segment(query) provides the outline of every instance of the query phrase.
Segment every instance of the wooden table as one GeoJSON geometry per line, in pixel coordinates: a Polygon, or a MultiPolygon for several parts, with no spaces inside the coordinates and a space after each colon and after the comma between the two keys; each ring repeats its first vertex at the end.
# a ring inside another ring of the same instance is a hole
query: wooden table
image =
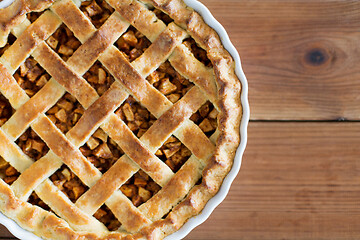
{"type": "MultiPolygon", "coordinates": [[[[243,61],[243,67],[249,81],[249,96],[251,108],[251,121],[249,127],[249,139],[240,173],[233,184],[228,196],[205,223],[195,229],[186,239],[360,239],[360,121],[360,65],[360,1],[330,0],[203,0],[215,16],[226,28],[243,61]]],[[[8,240],[11,235],[2,227],[0,236],[8,240]]]]}

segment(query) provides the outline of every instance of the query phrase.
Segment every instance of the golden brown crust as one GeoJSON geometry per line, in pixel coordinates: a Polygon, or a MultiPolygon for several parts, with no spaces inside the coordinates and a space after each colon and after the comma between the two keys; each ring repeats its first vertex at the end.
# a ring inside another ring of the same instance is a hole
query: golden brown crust
{"type": "Polygon", "coordinates": [[[40,11],[50,6],[52,1],[36,1],[16,0],[10,7],[0,11],[0,38],[6,37],[12,27],[20,25],[20,29],[30,26],[22,35],[20,30],[14,31],[21,36],[15,44],[22,44],[24,50],[16,53],[16,47],[7,51],[0,59],[0,89],[17,111],[0,130],[0,155],[23,174],[10,187],[0,179],[0,209],[7,216],[16,220],[24,228],[46,239],[160,239],[176,231],[190,218],[200,213],[209,199],[215,195],[232,165],[236,150],[240,141],[239,130],[242,113],[240,98],[241,85],[235,73],[234,61],[228,52],[224,49],[216,32],[207,25],[199,14],[189,8],[180,0],[146,0],[108,1],[116,10],[98,31],[71,0],[58,1],[32,25],[25,20],[25,12],[40,11]],[[126,152],[105,174],[101,173],[77,150],[99,126],[126,152]],[[161,64],[167,59],[179,73],[196,84],[181,100],[174,104],[144,79],[161,64]],[[63,94],[65,90],[73,94],[86,110],[80,121],[64,136],[44,114],[63,94]],[[130,93],[158,119],[139,140],[120,118],[112,113],[125,99],[130,93]],[[11,75],[30,54],[54,77],[30,100],[11,75]],[[144,170],[163,188],[147,202],[137,208],[117,189],[140,168],[144,170]],[[62,163],[66,164],[90,189],[74,204],[47,179],[62,163]],[[129,24],[133,25],[153,43],[141,56],[131,63],[113,45],[117,38],[125,31],[129,24]],[[177,173],[173,173],[154,153],[173,133],[193,154],[177,173]],[[83,44],[65,63],[44,41],[54,32],[61,22],[65,23],[83,44]],[[51,149],[49,153],[34,163],[15,146],[14,140],[30,125],[51,149]],[[209,98],[219,113],[216,146],[189,117],[209,98]],[[106,93],[100,97],[87,81],[81,77],[96,60],[100,61],[114,77],[116,81],[106,93]],[[104,202],[124,226],[117,232],[108,232],[103,224],[91,216],[104,202]],[[213,66],[213,70],[206,67],[194,57],[181,43],[188,33],[205,51],[213,66]],[[25,201],[33,190],[63,219],[25,201]],[[168,14],[175,22],[166,26],[153,12],[148,10],[142,2],[152,5],[168,14]],[[47,29],[34,27],[41,22],[46,22],[47,29]],[[38,171],[39,175],[31,180],[31,171],[38,171]],[[161,218],[171,210],[166,219],[161,218]],[[202,177],[201,185],[195,184],[202,177]],[[19,128],[14,127],[16,123],[21,123],[19,128]]]}
{"type": "Polygon", "coordinates": [[[4,9],[0,9],[0,47],[4,46],[6,43],[8,35],[10,32],[11,28],[17,25],[23,21],[26,17],[26,13],[33,11],[41,11],[45,9],[51,5],[55,0],[14,0],[14,2],[8,7],[4,9]]]}

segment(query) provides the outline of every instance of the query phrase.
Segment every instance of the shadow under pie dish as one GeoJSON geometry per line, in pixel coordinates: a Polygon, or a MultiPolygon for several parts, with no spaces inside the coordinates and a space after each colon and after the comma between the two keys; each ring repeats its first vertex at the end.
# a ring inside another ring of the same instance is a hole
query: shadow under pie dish
{"type": "Polygon", "coordinates": [[[240,142],[240,122],[244,117],[240,100],[241,84],[235,73],[235,65],[231,56],[224,48],[216,32],[207,25],[199,14],[180,1],[121,1],[117,0],[99,1],[46,0],[42,1],[15,0],[10,6],[0,10],[0,111],[0,177],[0,211],[27,230],[45,239],[160,239],[178,230],[190,218],[199,214],[207,203],[217,192],[233,164],[236,150],[240,142]]]}

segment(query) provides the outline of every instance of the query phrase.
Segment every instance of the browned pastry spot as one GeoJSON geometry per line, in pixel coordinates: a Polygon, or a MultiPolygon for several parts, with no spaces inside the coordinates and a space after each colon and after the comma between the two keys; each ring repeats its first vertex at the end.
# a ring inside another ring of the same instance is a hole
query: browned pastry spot
{"type": "Polygon", "coordinates": [[[109,208],[105,205],[104,205],[96,211],[93,216],[105,225],[110,231],[114,231],[118,229],[121,225],[121,224],[116,218],[109,208]]]}
{"type": "Polygon", "coordinates": [[[177,172],[181,167],[187,160],[191,155],[191,151],[175,137],[174,136],[170,136],[160,149],[159,148],[155,154],[157,156],[169,166],[172,170],[172,171],[177,172]]]}
{"type": "Polygon", "coordinates": [[[162,93],[173,103],[177,102],[180,99],[186,94],[186,92],[194,86],[190,81],[179,74],[171,65],[167,60],[155,71],[148,76],[147,80],[162,93]]]}
{"type": "Polygon", "coordinates": [[[64,61],[67,61],[72,55],[80,46],[81,45],[80,41],[76,38],[70,29],[64,24],[62,24],[54,33],[54,34],[47,39],[46,42],[64,61]]]}
{"type": "Polygon", "coordinates": [[[190,38],[184,40],[183,44],[189,48],[193,54],[196,59],[197,59],[205,65],[205,66],[213,68],[211,67],[213,67],[211,62],[207,56],[207,52],[205,50],[198,46],[194,39],[190,38]]]}
{"type": "Polygon", "coordinates": [[[151,43],[144,35],[134,28],[134,27],[130,26],[126,32],[119,38],[115,44],[116,47],[123,53],[124,53],[125,57],[131,62],[137,58],[142,55],[142,54],[151,44],[151,43]]]}
{"type": "Polygon", "coordinates": [[[214,133],[216,129],[218,124],[217,119],[218,111],[216,110],[211,102],[207,101],[204,105],[201,106],[199,110],[190,117],[190,121],[191,120],[198,125],[203,132],[209,137],[214,133]]]}
{"type": "Polygon", "coordinates": [[[87,17],[89,17],[92,22],[95,26],[96,28],[100,28],[103,24],[109,17],[114,11],[114,10],[106,1],[98,0],[93,0],[91,1],[85,1],[81,3],[80,9],[84,12],[87,17]]]}
{"type": "Polygon", "coordinates": [[[66,93],[55,105],[46,112],[46,114],[49,118],[64,134],[72,128],[78,121],[84,112],[84,108],[81,105],[76,99],[75,97],[68,93],[66,93]]]}
{"type": "Polygon", "coordinates": [[[24,132],[16,141],[16,142],[25,154],[35,161],[39,159],[45,155],[49,150],[49,149],[45,142],[30,128],[24,132]]]}
{"type": "Polygon", "coordinates": [[[29,57],[25,62],[21,64],[17,71],[14,73],[14,77],[19,85],[23,88],[29,97],[31,97],[37,93],[48,81],[50,79],[50,75],[31,57],[29,57]]]}
{"type": "Polygon", "coordinates": [[[136,207],[140,206],[140,205],[148,200],[162,188],[148,176],[144,171],[140,170],[135,174],[123,185],[120,188],[124,195],[128,197],[136,207]]]}
{"type": "Polygon", "coordinates": [[[101,129],[98,129],[80,149],[82,153],[91,163],[103,173],[105,173],[124,153],[120,147],[101,129]]]}
{"type": "Polygon", "coordinates": [[[55,172],[51,177],[50,175],[50,180],[63,192],[67,195],[70,200],[75,203],[76,201],[84,192],[88,190],[88,187],[82,183],[80,179],[65,165],[63,165],[60,169],[55,172]]]}
{"type": "Polygon", "coordinates": [[[124,102],[115,112],[127,125],[134,133],[138,137],[140,138],[152,125],[156,120],[156,119],[147,109],[143,107],[131,96],[126,100],[124,102]]]}
{"type": "Polygon", "coordinates": [[[36,205],[44,209],[44,210],[51,211],[50,207],[41,200],[35,192],[32,192],[32,193],[29,198],[28,201],[30,203],[34,205],[36,205]]]}
{"type": "Polygon", "coordinates": [[[108,73],[108,72],[102,65],[99,61],[96,61],[94,65],[85,73],[83,77],[84,77],[97,92],[100,96],[103,95],[110,86],[115,81],[112,75],[108,73]]]}
{"type": "Polygon", "coordinates": [[[8,41],[5,46],[0,48],[0,58],[6,50],[15,42],[16,38],[13,34],[10,33],[8,37],[8,41]]]}

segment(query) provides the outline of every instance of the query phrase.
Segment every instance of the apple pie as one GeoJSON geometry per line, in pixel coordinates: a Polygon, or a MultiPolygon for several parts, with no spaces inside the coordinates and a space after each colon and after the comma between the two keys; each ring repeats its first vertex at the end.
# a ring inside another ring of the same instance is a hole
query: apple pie
{"type": "Polygon", "coordinates": [[[0,210],[8,217],[14,220],[23,228],[45,239],[161,239],[177,230],[190,218],[199,214],[207,203],[218,191],[234,160],[235,153],[240,141],[239,129],[242,112],[240,99],[241,85],[235,73],[234,60],[224,48],[216,32],[206,24],[199,14],[179,0],[92,0],[88,1],[70,0],[16,0],[9,6],[0,11],[0,210]]]}

